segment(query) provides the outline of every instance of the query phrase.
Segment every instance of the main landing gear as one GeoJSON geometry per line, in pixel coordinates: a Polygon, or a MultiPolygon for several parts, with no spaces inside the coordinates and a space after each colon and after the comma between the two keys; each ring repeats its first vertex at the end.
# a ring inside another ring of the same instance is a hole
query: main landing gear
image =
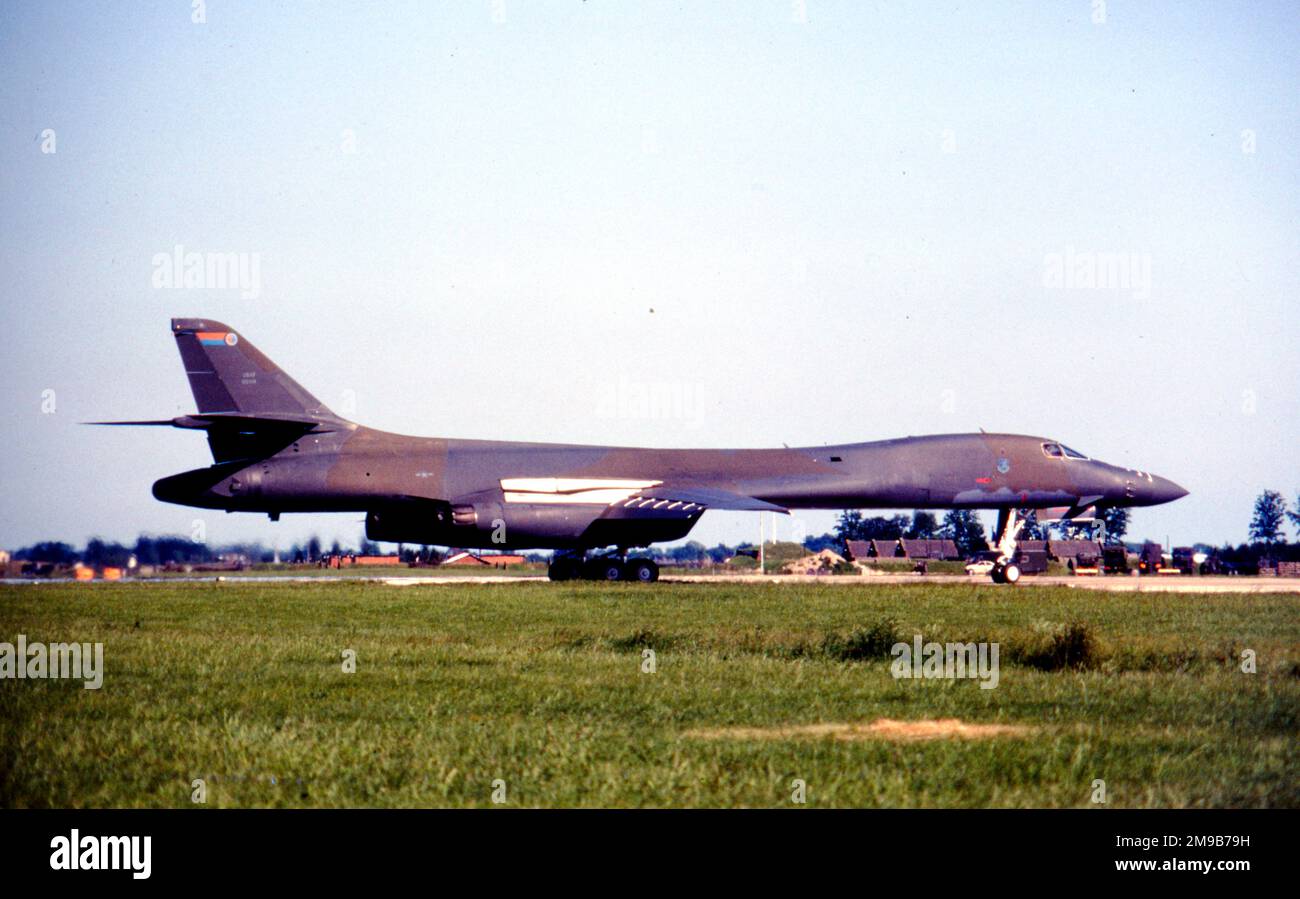
{"type": "Polygon", "coordinates": [[[1018,509],[1004,509],[999,511],[997,527],[997,538],[995,546],[998,555],[990,572],[990,576],[994,583],[1004,583],[1013,585],[1019,582],[1022,574],[1021,568],[1015,561],[1018,537],[1027,522],[1027,517],[1018,509]]]}
{"type": "Polygon", "coordinates": [[[653,583],[659,579],[659,567],[653,560],[641,558],[627,559],[626,550],[621,549],[617,552],[586,557],[585,552],[557,552],[548,568],[548,576],[552,581],[583,580],[608,581],[625,581],[641,583],[653,583]]]}

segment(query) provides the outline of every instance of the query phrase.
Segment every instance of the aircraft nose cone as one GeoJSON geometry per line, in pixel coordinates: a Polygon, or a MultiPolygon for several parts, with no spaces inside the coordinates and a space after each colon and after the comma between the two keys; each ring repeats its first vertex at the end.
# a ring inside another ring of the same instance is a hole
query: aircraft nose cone
{"type": "Polygon", "coordinates": [[[1172,481],[1155,475],[1147,490],[1152,504],[1161,504],[1174,501],[1187,495],[1188,491],[1172,481]]]}

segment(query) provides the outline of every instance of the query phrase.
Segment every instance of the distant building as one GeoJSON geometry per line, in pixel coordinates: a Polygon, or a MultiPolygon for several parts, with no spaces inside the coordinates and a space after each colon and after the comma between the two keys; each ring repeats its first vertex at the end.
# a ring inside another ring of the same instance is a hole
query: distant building
{"type": "Polygon", "coordinates": [[[527,560],[525,556],[516,554],[476,554],[466,551],[461,551],[453,554],[444,559],[440,566],[461,566],[501,568],[511,565],[525,564],[527,560]]]}
{"type": "Polygon", "coordinates": [[[360,555],[350,557],[350,564],[357,566],[393,566],[402,564],[399,555],[394,554],[392,555],[360,555]]]}
{"type": "Polygon", "coordinates": [[[893,558],[898,556],[900,549],[898,539],[889,540],[875,539],[871,541],[871,556],[877,558],[893,558]]]}
{"type": "Polygon", "coordinates": [[[912,559],[941,560],[958,560],[962,558],[953,539],[910,539],[904,538],[898,541],[901,549],[900,555],[912,559]]]}
{"type": "Polygon", "coordinates": [[[400,557],[395,555],[332,555],[327,557],[325,562],[326,566],[334,569],[361,566],[396,566],[402,564],[400,557]]]}
{"type": "Polygon", "coordinates": [[[242,571],[247,565],[244,557],[231,554],[221,556],[217,561],[197,563],[192,565],[183,565],[185,571],[209,572],[242,571]]]}
{"type": "Polygon", "coordinates": [[[846,550],[847,558],[852,561],[861,561],[870,557],[871,553],[871,546],[869,541],[857,540],[846,541],[846,550]]]}
{"type": "Polygon", "coordinates": [[[855,562],[861,562],[873,559],[890,559],[899,558],[941,560],[960,560],[962,557],[954,541],[950,539],[912,539],[902,538],[891,540],[878,539],[869,541],[854,540],[846,542],[848,557],[855,562]]]}

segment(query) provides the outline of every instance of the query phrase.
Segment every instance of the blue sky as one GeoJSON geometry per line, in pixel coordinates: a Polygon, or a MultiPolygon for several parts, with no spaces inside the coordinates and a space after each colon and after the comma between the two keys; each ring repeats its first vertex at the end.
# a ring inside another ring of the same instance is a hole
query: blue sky
{"type": "MultiPolygon", "coordinates": [[[[1054,436],[1100,459],[1164,473],[1192,491],[1175,505],[1135,512],[1132,534],[1176,542],[1244,540],[1253,496],[1268,486],[1295,500],[1300,393],[1299,246],[1300,17],[1294,4],[1149,3],[1091,2],[962,4],[537,2],[248,4],[209,1],[199,24],[188,2],[0,6],[0,264],[5,272],[0,544],[189,531],[199,516],[211,541],[358,537],[358,516],[260,517],[204,513],[154,502],[151,481],[210,461],[202,437],[184,432],[82,428],[84,419],[168,417],[193,410],[167,319],[206,316],[232,324],[327,403],[374,427],[425,435],[671,446],[762,446],[831,443],[983,428],[1054,436]],[[259,290],[155,288],[153,259],[174,249],[257,256],[259,290]],[[1049,277],[1054,258],[1074,266],[1121,259],[1150,278],[1067,288],[1049,277]],[[649,390],[671,400],[648,414],[634,401],[649,390]]],[[[755,516],[709,513],[691,536],[709,542],[756,537],[755,516]]],[[[833,513],[802,515],[810,533],[830,527],[833,513]]]]}

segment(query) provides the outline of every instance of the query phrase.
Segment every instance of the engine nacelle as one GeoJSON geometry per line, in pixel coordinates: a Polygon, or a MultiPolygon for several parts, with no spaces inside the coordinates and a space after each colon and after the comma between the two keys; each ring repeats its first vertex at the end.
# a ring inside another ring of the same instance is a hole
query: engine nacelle
{"type": "Polygon", "coordinates": [[[469,548],[568,548],[580,546],[583,534],[605,508],[593,505],[519,504],[477,499],[471,502],[448,503],[431,501],[394,504],[367,512],[366,533],[368,539],[376,541],[439,545],[469,548]]]}
{"type": "Polygon", "coordinates": [[[366,535],[369,540],[402,543],[449,545],[453,542],[451,538],[454,531],[452,507],[447,503],[431,502],[393,505],[368,512],[366,518],[366,535]]]}
{"type": "Polygon", "coordinates": [[[453,503],[429,500],[395,503],[366,513],[366,538],[375,541],[490,549],[587,549],[612,545],[643,546],[686,536],[700,515],[666,517],[609,514],[605,505],[585,503],[508,503],[491,496],[476,495],[453,503]]]}

